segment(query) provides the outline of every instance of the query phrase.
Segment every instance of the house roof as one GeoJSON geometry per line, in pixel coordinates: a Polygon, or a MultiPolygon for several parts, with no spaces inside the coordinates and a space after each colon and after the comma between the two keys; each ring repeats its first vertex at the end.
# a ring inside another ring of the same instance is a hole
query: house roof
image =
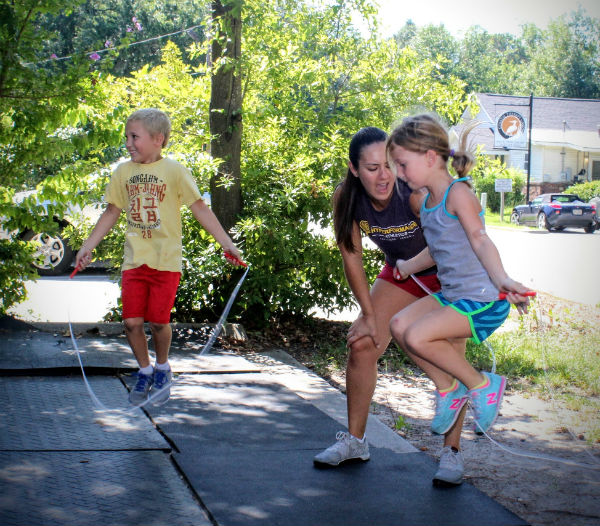
{"type": "MultiPolygon", "coordinates": [[[[600,99],[578,99],[543,97],[533,97],[532,120],[532,143],[537,145],[562,146],[585,151],[600,151],[600,99]]],[[[503,150],[503,148],[494,148],[494,128],[497,117],[508,111],[519,112],[528,122],[530,97],[476,93],[476,97],[481,110],[475,118],[482,123],[470,133],[470,141],[483,145],[486,152],[503,150]]],[[[458,135],[463,126],[459,125],[452,129],[458,135]]],[[[471,118],[468,113],[462,117],[466,120],[471,118]]]]}

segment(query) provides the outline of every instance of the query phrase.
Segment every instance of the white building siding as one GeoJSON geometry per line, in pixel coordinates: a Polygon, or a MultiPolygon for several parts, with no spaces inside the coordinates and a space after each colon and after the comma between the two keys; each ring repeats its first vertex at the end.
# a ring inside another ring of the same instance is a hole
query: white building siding
{"type": "Polygon", "coordinates": [[[511,150],[509,156],[507,165],[510,167],[520,169],[526,171],[525,162],[525,157],[527,152],[523,150],[511,150]]]}
{"type": "Polygon", "coordinates": [[[532,153],[530,177],[530,182],[541,182],[544,180],[543,167],[543,149],[539,147],[532,146],[532,153]]]}

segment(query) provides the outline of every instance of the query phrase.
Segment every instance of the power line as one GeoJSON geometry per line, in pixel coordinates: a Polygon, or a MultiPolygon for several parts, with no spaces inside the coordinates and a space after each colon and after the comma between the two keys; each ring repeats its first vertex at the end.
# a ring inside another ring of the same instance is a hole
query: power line
{"type": "MultiPolygon", "coordinates": [[[[197,34],[193,30],[203,26],[199,24],[178,31],[153,37],[139,41],[131,43],[125,46],[109,47],[89,52],[85,54],[93,60],[98,60],[101,53],[102,53],[117,49],[125,49],[130,47],[176,35],[187,32],[194,41],[198,40],[197,34]],[[97,55],[98,58],[91,58],[93,55],[97,55]]],[[[56,56],[33,63],[26,63],[25,66],[42,64],[53,61],[59,61],[71,59],[74,55],[68,55],[63,57],[56,57],[56,56]]]]}

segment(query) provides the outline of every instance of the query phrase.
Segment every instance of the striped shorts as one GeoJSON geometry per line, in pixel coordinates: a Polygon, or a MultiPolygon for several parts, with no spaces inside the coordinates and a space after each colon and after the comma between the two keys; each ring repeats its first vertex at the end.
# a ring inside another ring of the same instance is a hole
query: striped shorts
{"type": "Polygon", "coordinates": [[[510,303],[505,300],[501,300],[489,302],[481,302],[463,299],[451,302],[446,299],[440,291],[432,295],[443,306],[449,306],[459,313],[467,317],[471,328],[472,337],[471,338],[474,342],[479,344],[489,337],[497,328],[499,328],[508,316],[510,309],[510,303]]]}

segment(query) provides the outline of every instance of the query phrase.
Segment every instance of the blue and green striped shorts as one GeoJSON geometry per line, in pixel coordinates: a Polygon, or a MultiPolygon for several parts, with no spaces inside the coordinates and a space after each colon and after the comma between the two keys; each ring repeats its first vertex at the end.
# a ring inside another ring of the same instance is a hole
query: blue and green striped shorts
{"type": "Polygon", "coordinates": [[[472,334],[471,339],[476,343],[481,343],[486,339],[498,328],[499,328],[508,316],[510,309],[510,303],[505,300],[501,300],[489,302],[481,302],[465,299],[458,300],[454,302],[448,301],[441,292],[432,294],[442,306],[449,306],[459,313],[468,317],[472,334]]]}

